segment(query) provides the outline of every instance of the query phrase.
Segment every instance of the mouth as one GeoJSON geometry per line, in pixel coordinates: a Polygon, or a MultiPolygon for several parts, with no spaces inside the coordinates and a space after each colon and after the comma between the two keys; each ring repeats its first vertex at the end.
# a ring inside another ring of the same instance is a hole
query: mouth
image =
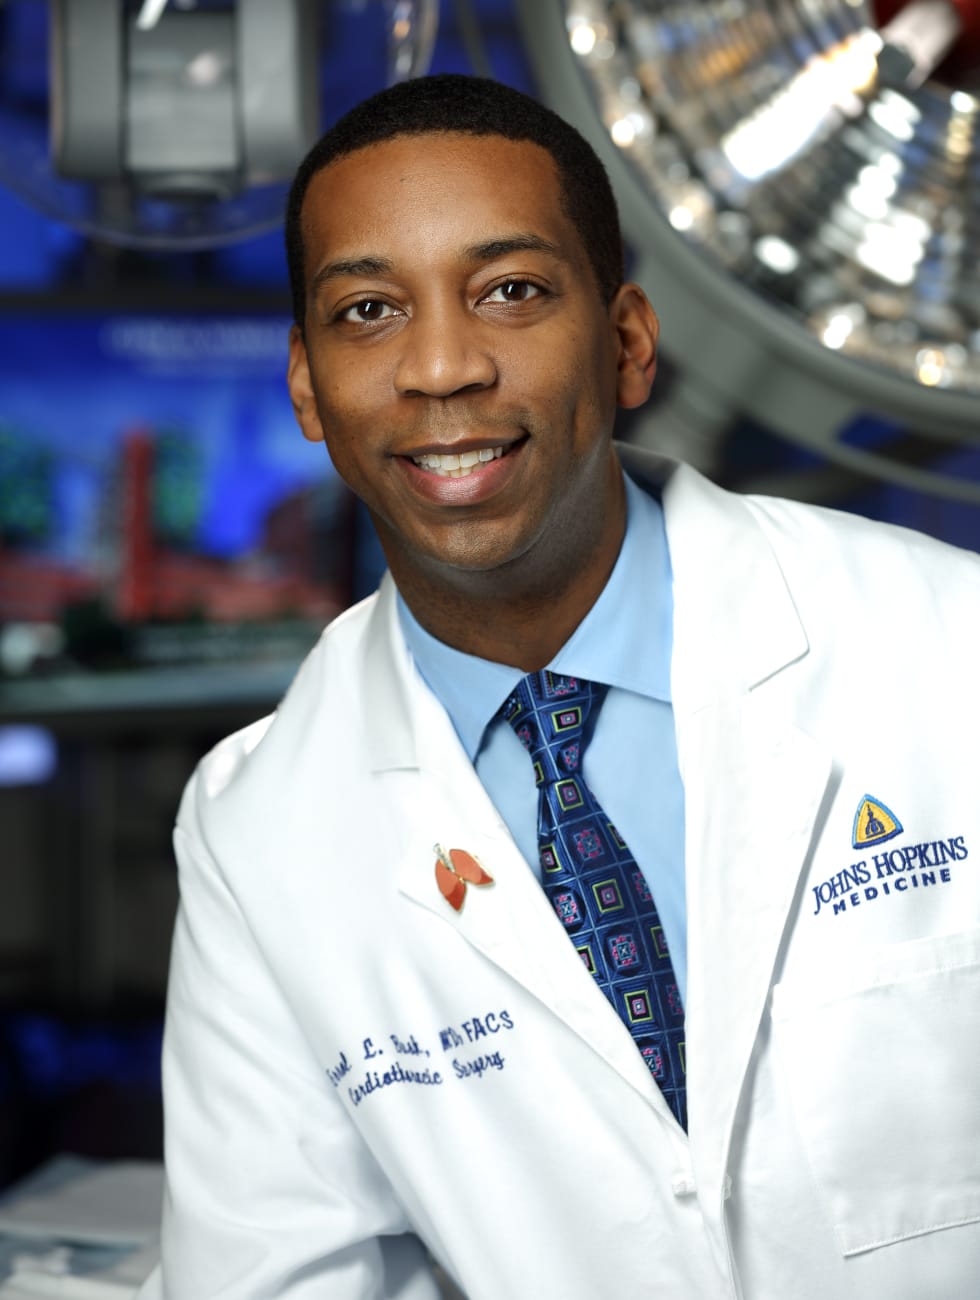
{"type": "Polygon", "coordinates": [[[413,463],[421,469],[438,477],[463,478],[473,473],[481,465],[503,458],[506,448],[502,445],[458,453],[440,454],[432,453],[411,457],[413,463]]]}

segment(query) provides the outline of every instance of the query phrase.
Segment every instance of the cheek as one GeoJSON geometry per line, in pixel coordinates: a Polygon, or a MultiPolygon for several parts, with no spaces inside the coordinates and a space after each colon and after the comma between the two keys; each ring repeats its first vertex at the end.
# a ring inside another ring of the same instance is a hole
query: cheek
{"type": "Polygon", "coordinates": [[[567,418],[576,442],[584,447],[593,441],[600,440],[607,434],[614,418],[615,408],[614,386],[605,382],[595,375],[594,367],[588,367],[583,360],[580,370],[569,373],[563,390],[567,400],[567,418]]]}
{"type": "Polygon", "coordinates": [[[334,429],[346,430],[358,420],[357,405],[345,384],[323,385],[318,391],[318,405],[322,419],[334,429]]]}
{"type": "Polygon", "coordinates": [[[325,443],[331,461],[338,474],[358,496],[364,496],[369,486],[370,480],[366,472],[363,458],[357,438],[352,435],[348,427],[339,427],[335,424],[331,426],[325,426],[325,443]]]}
{"type": "Polygon", "coordinates": [[[512,385],[518,397],[535,398],[542,408],[542,412],[549,421],[564,417],[565,422],[588,398],[590,384],[589,371],[580,352],[571,346],[566,338],[539,360],[533,371],[525,359],[514,368],[516,383],[512,385]]]}
{"type": "Polygon", "coordinates": [[[313,381],[320,405],[328,409],[335,419],[354,420],[364,417],[384,401],[384,393],[391,390],[384,373],[385,368],[377,352],[354,349],[331,349],[327,355],[322,357],[313,374],[313,381]]]}
{"type": "Polygon", "coordinates": [[[553,354],[551,364],[551,388],[557,398],[563,399],[566,407],[578,411],[582,418],[594,420],[598,412],[615,409],[616,377],[616,358],[610,354],[608,338],[589,329],[581,328],[563,338],[553,354]]]}
{"type": "Polygon", "coordinates": [[[317,391],[317,408],[328,451],[338,470],[346,478],[370,452],[371,447],[377,443],[377,431],[383,426],[376,409],[364,400],[364,393],[346,383],[319,385],[317,391]]]}

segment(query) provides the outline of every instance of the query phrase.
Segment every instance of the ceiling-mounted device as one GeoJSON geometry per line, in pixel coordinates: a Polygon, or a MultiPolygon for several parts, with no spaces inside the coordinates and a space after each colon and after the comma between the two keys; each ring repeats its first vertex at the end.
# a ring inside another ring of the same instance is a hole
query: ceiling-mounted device
{"type": "MultiPolygon", "coordinates": [[[[281,225],[286,187],[300,159],[333,118],[328,87],[320,85],[320,48],[334,6],[317,0],[52,0],[47,4],[50,82],[42,121],[0,85],[0,181],[45,212],[107,242],[157,248],[202,248],[236,240],[281,225]]],[[[365,66],[371,65],[371,40],[385,47],[376,86],[418,75],[429,68],[438,20],[438,0],[362,0],[357,17],[365,29],[365,66]]],[[[40,0],[6,0],[6,5],[35,3],[40,0]]]]}
{"type": "Polygon", "coordinates": [[[319,117],[315,59],[314,8],[310,0],[239,0],[231,7],[147,4],[131,11],[117,0],[52,0],[51,144],[55,172],[70,179],[129,184],[142,194],[163,199],[226,199],[250,187],[286,180],[316,135],[319,117]]]}
{"type": "Polygon", "coordinates": [[[841,433],[870,411],[935,442],[936,458],[965,443],[980,446],[980,0],[919,0],[906,4],[844,0],[518,0],[522,26],[544,99],[588,135],[611,173],[640,278],[663,315],[664,347],[681,374],[672,398],[638,433],[641,439],[710,463],[735,418],[747,415],[854,470],[962,500],[980,501],[980,485],[846,441],[841,433]]]}

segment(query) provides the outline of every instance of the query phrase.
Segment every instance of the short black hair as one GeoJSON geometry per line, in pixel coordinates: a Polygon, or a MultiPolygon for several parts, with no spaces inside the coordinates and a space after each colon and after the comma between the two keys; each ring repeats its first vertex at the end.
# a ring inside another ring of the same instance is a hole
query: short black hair
{"type": "Polygon", "coordinates": [[[511,87],[490,79],[451,74],[421,77],[391,86],[355,106],[321,137],[300,164],[290,190],[286,208],[285,239],[294,317],[301,330],[304,326],[306,303],[304,253],[301,223],[302,206],[312,177],[332,162],[368,146],[401,136],[439,132],[492,136],[536,143],[551,155],[557,167],[563,209],[580,236],[604,302],[609,302],[624,279],[624,252],[616,203],[605,169],[589,143],[570,124],[537,101],[511,87]]]}

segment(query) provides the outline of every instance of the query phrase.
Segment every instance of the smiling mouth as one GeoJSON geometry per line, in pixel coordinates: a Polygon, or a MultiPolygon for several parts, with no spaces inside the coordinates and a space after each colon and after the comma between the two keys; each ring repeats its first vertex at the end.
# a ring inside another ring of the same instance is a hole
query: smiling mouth
{"type": "Polygon", "coordinates": [[[455,454],[428,454],[411,458],[414,464],[426,471],[441,477],[460,478],[469,476],[479,466],[503,457],[506,449],[502,446],[487,448],[455,454]]]}

